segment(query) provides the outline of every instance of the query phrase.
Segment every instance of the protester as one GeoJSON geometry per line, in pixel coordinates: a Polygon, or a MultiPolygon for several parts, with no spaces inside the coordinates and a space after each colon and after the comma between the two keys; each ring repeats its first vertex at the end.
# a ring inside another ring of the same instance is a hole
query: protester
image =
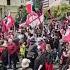
{"type": "Polygon", "coordinates": [[[31,63],[30,62],[30,67],[33,68],[34,66],[34,61],[38,54],[37,51],[37,45],[35,43],[35,39],[33,37],[30,41],[30,44],[28,49],[27,58],[30,59],[31,63]]]}
{"type": "Polygon", "coordinates": [[[8,60],[8,53],[7,46],[2,46],[4,47],[4,51],[3,49],[1,56],[2,54],[2,58],[3,70],[7,70],[8,60]]]}
{"type": "Polygon", "coordinates": [[[23,58],[27,57],[26,56],[26,46],[24,41],[23,43],[23,39],[20,43],[20,56],[23,58]]]}
{"type": "Polygon", "coordinates": [[[9,63],[9,67],[12,68],[11,61],[13,62],[13,68],[14,66],[13,70],[16,70],[17,56],[17,47],[13,41],[14,40],[10,39],[9,38],[8,43],[7,47],[9,55],[8,53],[9,60],[8,58],[9,63]]]}
{"type": "Polygon", "coordinates": [[[66,70],[68,69],[69,62],[70,64],[69,59],[70,59],[69,56],[69,51],[70,51],[68,47],[69,45],[69,43],[65,43],[65,46],[62,53],[61,60],[61,66],[60,70],[63,70],[61,69],[66,70]]]}
{"type": "Polygon", "coordinates": [[[13,70],[17,70],[16,69],[17,62],[19,62],[19,66],[20,64],[21,63],[21,67],[22,66],[21,70],[55,70],[54,67],[56,66],[53,66],[58,64],[59,68],[59,70],[65,70],[70,69],[70,26],[69,24],[70,20],[65,17],[62,21],[62,18],[61,20],[55,19],[55,17],[48,19],[51,21],[49,22],[44,22],[43,15],[41,11],[39,9],[39,12],[37,13],[32,10],[31,3],[30,5],[31,9],[29,12],[27,9],[28,13],[27,20],[26,20],[23,25],[23,23],[19,24],[18,28],[17,26],[16,28],[14,24],[13,22],[14,22],[11,16],[9,16],[2,20],[2,22],[0,22],[0,59],[2,62],[2,68],[5,68],[2,70],[7,70],[7,65],[9,65],[9,68],[12,68],[12,63],[13,65],[13,70]],[[11,21],[10,23],[6,22],[8,21],[9,18],[11,21]],[[19,61],[21,58],[23,59],[20,61],[19,61]],[[47,25],[44,23],[48,23],[47,25]],[[43,18],[43,22],[42,20],[43,18]],[[14,25],[14,29],[13,27],[14,25]],[[22,64],[21,62],[22,61],[22,64]]]}

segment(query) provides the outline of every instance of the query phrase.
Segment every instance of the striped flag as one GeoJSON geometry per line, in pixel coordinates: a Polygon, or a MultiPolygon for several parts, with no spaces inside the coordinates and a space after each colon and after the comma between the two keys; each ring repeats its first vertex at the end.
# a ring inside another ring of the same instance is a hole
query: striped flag
{"type": "Polygon", "coordinates": [[[10,27],[11,29],[14,25],[14,21],[15,22],[11,15],[10,15],[6,17],[2,20],[2,22],[4,30],[3,29],[4,33],[6,29],[6,31],[10,30],[10,27]]]}

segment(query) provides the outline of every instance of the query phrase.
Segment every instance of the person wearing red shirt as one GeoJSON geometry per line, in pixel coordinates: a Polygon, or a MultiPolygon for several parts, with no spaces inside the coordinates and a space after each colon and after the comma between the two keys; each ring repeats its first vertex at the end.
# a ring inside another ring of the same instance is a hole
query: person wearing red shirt
{"type": "Polygon", "coordinates": [[[16,62],[17,56],[17,47],[11,38],[10,40],[9,38],[7,48],[8,49],[9,61],[9,66],[11,69],[11,60],[13,63],[13,70],[16,70],[16,66],[17,60],[16,62]]]}

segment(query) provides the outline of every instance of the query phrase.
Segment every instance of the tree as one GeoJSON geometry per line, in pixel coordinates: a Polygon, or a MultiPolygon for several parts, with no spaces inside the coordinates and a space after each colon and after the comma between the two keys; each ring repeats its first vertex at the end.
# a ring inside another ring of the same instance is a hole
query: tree
{"type": "MultiPolygon", "coordinates": [[[[66,13],[69,12],[70,12],[70,5],[66,4],[62,4],[62,5],[52,7],[51,10],[52,11],[51,14],[55,17],[59,19],[61,19],[68,14],[66,13]]],[[[47,18],[47,16],[49,15],[45,14],[47,18]]],[[[46,12],[47,12],[47,11],[46,10],[46,12]]]]}
{"type": "Polygon", "coordinates": [[[17,27],[18,25],[19,24],[26,21],[27,14],[25,6],[21,5],[18,9],[18,10],[17,14],[15,18],[16,22],[17,23],[15,23],[17,27]]]}

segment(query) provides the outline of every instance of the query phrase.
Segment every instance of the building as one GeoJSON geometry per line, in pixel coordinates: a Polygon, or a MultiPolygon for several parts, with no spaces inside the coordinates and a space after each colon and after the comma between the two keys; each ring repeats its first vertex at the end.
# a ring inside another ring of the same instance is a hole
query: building
{"type": "MultiPolygon", "coordinates": [[[[27,1],[33,1],[34,2],[36,0],[0,0],[0,18],[3,18],[4,17],[7,12],[8,14],[8,11],[10,11],[12,16],[15,18],[15,16],[17,13],[18,7],[21,5],[25,5],[27,1]]],[[[43,9],[44,9],[51,6],[56,5],[58,2],[60,0],[42,0],[43,5],[43,9]],[[57,3],[55,2],[57,1],[57,3]]],[[[61,3],[69,3],[69,0],[61,0],[61,3]]]]}
{"type": "Polygon", "coordinates": [[[0,0],[0,18],[3,18],[8,12],[9,10],[11,14],[15,19],[15,15],[17,14],[18,7],[21,5],[25,5],[28,0],[0,0]]]}

